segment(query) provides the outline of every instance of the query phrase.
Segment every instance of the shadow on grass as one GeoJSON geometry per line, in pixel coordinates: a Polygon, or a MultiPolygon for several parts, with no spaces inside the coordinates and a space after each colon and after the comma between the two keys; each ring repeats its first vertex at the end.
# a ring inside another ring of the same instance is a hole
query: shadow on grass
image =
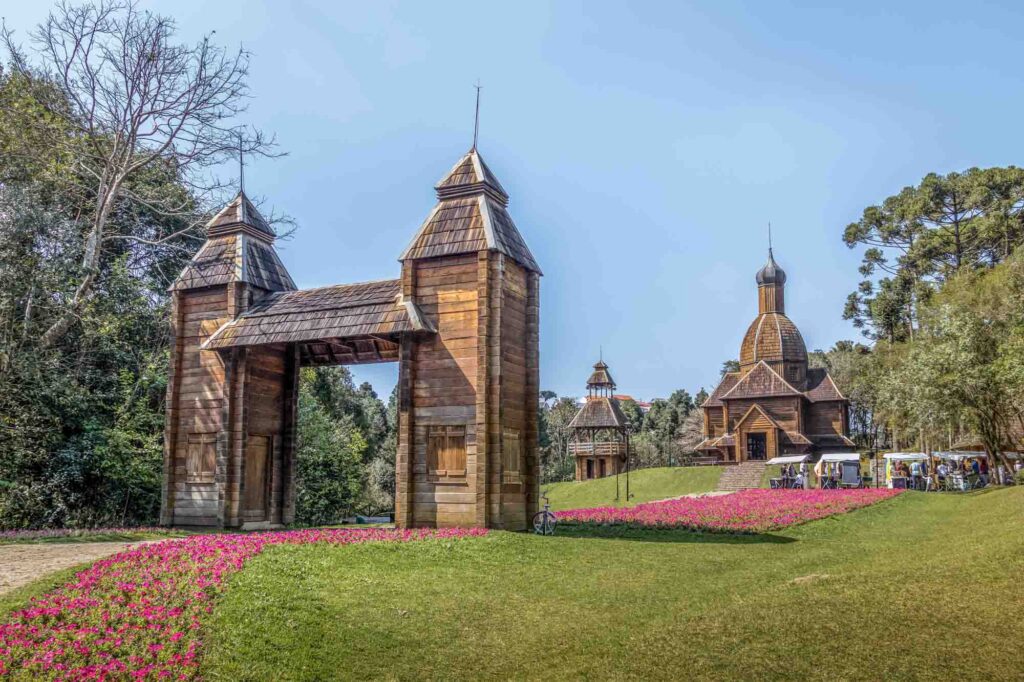
{"type": "Polygon", "coordinates": [[[786,544],[798,541],[794,538],[764,533],[745,534],[735,533],[702,533],[679,529],[646,528],[626,525],[594,525],[561,523],[556,530],[556,536],[578,538],[624,540],[631,541],[665,543],[751,544],[786,544]]]}

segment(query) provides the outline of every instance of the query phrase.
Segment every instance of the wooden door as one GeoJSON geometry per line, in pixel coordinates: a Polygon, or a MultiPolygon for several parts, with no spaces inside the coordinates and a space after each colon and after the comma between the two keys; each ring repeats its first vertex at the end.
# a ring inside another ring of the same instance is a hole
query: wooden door
{"type": "Polygon", "coordinates": [[[594,459],[586,459],[586,479],[589,480],[594,478],[594,459]]]}
{"type": "Polygon", "coordinates": [[[599,461],[599,477],[602,478],[606,476],[606,460],[602,458],[599,461]]]}
{"type": "Polygon", "coordinates": [[[269,483],[268,476],[271,438],[266,436],[249,435],[247,441],[247,452],[245,466],[245,475],[243,495],[243,512],[266,515],[269,483]]]}
{"type": "Polygon", "coordinates": [[[765,460],[767,447],[766,438],[766,433],[747,433],[747,458],[750,460],[765,460]]]}

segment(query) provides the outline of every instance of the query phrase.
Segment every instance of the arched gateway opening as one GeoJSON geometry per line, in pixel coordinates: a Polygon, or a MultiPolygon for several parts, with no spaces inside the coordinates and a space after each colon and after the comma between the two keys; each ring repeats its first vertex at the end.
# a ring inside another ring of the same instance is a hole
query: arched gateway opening
{"type": "Polygon", "coordinates": [[[304,366],[398,362],[399,429],[396,468],[396,523],[400,526],[472,526],[521,529],[537,508],[539,476],[536,421],[539,396],[539,268],[507,211],[507,195],[475,148],[466,153],[436,187],[438,202],[400,258],[401,271],[398,279],[298,290],[273,248],[275,234],[242,191],[208,225],[208,239],[172,286],[172,351],[166,422],[162,524],[243,528],[276,527],[294,520],[294,453],[299,369],[304,366]]]}

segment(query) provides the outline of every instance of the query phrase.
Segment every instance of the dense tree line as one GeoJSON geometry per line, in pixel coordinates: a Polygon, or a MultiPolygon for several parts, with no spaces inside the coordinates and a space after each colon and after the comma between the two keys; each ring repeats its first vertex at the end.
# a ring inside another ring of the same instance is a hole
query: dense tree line
{"type": "Polygon", "coordinates": [[[1024,170],[1010,167],[971,170],[942,176],[930,173],[918,186],[908,188],[865,211],[861,220],[845,228],[844,239],[849,246],[866,245],[861,272],[868,278],[850,298],[845,314],[875,342],[871,347],[844,341],[826,353],[814,353],[814,361],[827,365],[852,403],[851,424],[858,442],[865,448],[949,449],[955,447],[982,447],[996,463],[1007,464],[999,453],[1024,447],[1024,247],[1024,170]]]}
{"type": "MultiPolygon", "coordinates": [[[[10,62],[0,70],[0,527],[86,526],[155,523],[159,511],[168,356],[168,286],[203,241],[202,225],[233,189],[207,172],[239,153],[273,155],[273,147],[261,133],[232,123],[245,109],[248,54],[227,52],[208,37],[193,46],[176,42],[174,21],[124,2],[106,1],[94,4],[60,5],[21,45],[6,25],[0,36],[10,62]]],[[[366,385],[355,388],[345,370],[310,370],[302,375],[298,510],[301,522],[324,522],[355,512],[387,511],[393,494],[394,415],[366,385]]]]}

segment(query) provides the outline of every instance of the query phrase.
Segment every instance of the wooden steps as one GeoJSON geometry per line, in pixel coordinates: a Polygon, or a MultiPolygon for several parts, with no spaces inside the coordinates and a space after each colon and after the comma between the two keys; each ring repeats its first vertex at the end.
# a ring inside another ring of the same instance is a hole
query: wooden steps
{"type": "Polygon", "coordinates": [[[717,489],[725,491],[736,491],[762,487],[761,486],[766,465],[765,461],[746,461],[733,466],[725,467],[718,483],[717,489]]]}

